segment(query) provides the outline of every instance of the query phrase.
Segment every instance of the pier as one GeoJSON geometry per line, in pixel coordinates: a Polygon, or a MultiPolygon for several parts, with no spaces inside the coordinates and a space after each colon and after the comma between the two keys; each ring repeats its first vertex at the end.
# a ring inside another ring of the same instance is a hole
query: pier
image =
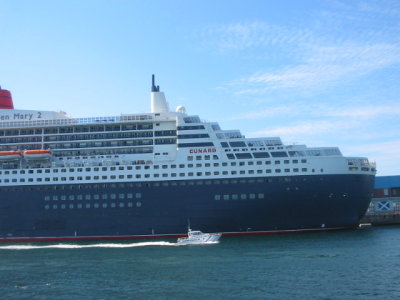
{"type": "Polygon", "coordinates": [[[382,176],[380,177],[376,177],[374,190],[372,199],[369,207],[365,216],[361,221],[361,223],[369,223],[372,225],[383,225],[400,224],[400,176],[382,176]]]}

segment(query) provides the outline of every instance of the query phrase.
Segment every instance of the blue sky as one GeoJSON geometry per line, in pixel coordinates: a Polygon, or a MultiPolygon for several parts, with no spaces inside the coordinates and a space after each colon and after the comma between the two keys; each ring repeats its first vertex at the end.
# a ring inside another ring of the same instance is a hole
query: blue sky
{"type": "Polygon", "coordinates": [[[157,82],[165,93],[172,108],[184,104],[189,114],[196,114],[207,121],[218,121],[224,129],[239,129],[248,137],[280,136],[286,144],[306,144],[310,146],[339,146],[345,156],[366,156],[377,163],[378,175],[400,175],[400,2],[391,0],[369,1],[311,0],[247,1],[173,1],[88,1],[46,1],[0,0],[0,85],[13,93],[15,107],[21,109],[62,110],[75,117],[118,115],[122,113],[148,112],[151,74],[155,73],[157,82]]]}

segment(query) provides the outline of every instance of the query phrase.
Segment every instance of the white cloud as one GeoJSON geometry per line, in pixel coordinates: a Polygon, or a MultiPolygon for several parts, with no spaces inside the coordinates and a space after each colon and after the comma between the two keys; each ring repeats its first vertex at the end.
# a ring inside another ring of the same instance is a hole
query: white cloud
{"type": "Polygon", "coordinates": [[[232,117],[227,120],[250,120],[266,118],[279,116],[286,115],[284,116],[293,115],[297,115],[301,112],[300,111],[297,106],[278,106],[274,107],[267,107],[269,108],[259,110],[242,113],[238,115],[232,117]]]}
{"type": "Polygon", "coordinates": [[[279,45],[296,44],[305,40],[312,40],[313,36],[309,31],[296,29],[296,30],[286,28],[282,26],[262,22],[258,22],[249,22],[235,23],[217,26],[209,27],[204,30],[203,34],[206,38],[207,42],[218,48],[220,50],[243,50],[245,49],[279,45]]]}
{"type": "MultiPolygon", "coordinates": [[[[382,104],[378,105],[370,106],[352,106],[340,108],[341,109],[337,108],[329,110],[325,110],[322,114],[329,116],[352,118],[371,118],[389,116],[400,116],[400,103],[388,103],[383,105],[382,104]]],[[[400,117],[399,120],[400,123],[400,117]]]]}
{"type": "Polygon", "coordinates": [[[313,17],[312,22],[300,23],[295,27],[290,27],[264,22],[241,22],[211,27],[204,31],[207,41],[221,51],[237,51],[253,49],[257,51],[258,56],[260,52],[271,53],[278,48],[281,65],[275,65],[266,61],[264,67],[260,64],[259,69],[253,73],[246,75],[227,84],[233,88],[235,94],[264,94],[271,91],[284,89],[309,91],[313,89],[335,86],[374,72],[400,63],[400,5],[398,1],[361,1],[350,3],[342,1],[334,1],[324,6],[324,10],[311,12],[313,17]],[[282,65],[282,61],[288,61],[287,65],[282,65]]]}
{"type": "Polygon", "coordinates": [[[304,136],[312,136],[322,134],[332,134],[352,128],[360,124],[356,121],[352,121],[344,122],[341,120],[314,120],[312,121],[301,121],[295,124],[268,129],[258,131],[250,133],[251,136],[286,136],[288,137],[295,136],[299,137],[304,136]]]}
{"type": "Polygon", "coordinates": [[[234,85],[239,87],[238,94],[254,93],[263,93],[271,90],[280,89],[302,89],[318,88],[325,85],[332,85],[350,80],[389,66],[400,63],[400,45],[389,44],[362,45],[350,43],[338,46],[314,46],[303,49],[305,58],[303,62],[297,65],[286,66],[273,72],[258,72],[236,81],[234,85]]]}
{"type": "Polygon", "coordinates": [[[298,102],[275,106],[273,104],[269,103],[267,108],[259,108],[255,110],[244,112],[238,115],[228,118],[228,120],[254,120],[272,117],[277,117],[282,116],[286,118],[296,116],[302,119],[311,119],[325,117],[330,117],[331,120],[338,120],[338,122],[348,121],[353,119],[358,120],[362,119],[387,118],[400,116],[400,102],[389,101],[374,105],[354,104],[350,105],[320,104],[298,102]]]}

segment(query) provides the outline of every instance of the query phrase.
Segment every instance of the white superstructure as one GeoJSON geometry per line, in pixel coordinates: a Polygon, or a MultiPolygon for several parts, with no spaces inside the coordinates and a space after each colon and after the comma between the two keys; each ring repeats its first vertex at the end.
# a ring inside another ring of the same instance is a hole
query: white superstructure
{"type": "Polygon", "coordinates": [[[199,117],[187,114],[185,108],[181,106],[174,112],[170,111],[164,95],[154,84],[154,77],[151,95],[151,114],[125,114],[114,117],[80,118],[67,117],[65,113],[15,110],[0,110],[0,151],[21,151],[32,149],[50,149],[53,155],[41,160],[15,156],[13,160],[0,160],[0,185],[52,184],[139,181],[208,179],[240,177],[263,177],[326,174],[372,174],[376,172],[374,164],[369,163],[366,158],[352,157],[343,157],[338,147],[322,147],[310,148],[303,145],[284,145],[278,137],[260,138],[246,138],[237,130],[222,130],[218,123],[201,121],[199,117]]]}

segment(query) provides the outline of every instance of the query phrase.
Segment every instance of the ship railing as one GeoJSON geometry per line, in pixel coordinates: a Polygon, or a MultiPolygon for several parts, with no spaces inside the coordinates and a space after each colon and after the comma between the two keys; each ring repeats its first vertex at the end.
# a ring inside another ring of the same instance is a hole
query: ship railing
{"type": "Polygon", "coordinates": [[[45,126],[64,125],[74,125],[87,124],[110,123],[114,123],[134,121],[144,121],[153,120],[153,115],[124,115],[122,116],[101,117],[83,118],[68,118],[64,119],[42,120],[26,121],[4,122],[0,122],[0,128],[16,128],[31,127],[40,126],[47,127],[45,126]]]}

